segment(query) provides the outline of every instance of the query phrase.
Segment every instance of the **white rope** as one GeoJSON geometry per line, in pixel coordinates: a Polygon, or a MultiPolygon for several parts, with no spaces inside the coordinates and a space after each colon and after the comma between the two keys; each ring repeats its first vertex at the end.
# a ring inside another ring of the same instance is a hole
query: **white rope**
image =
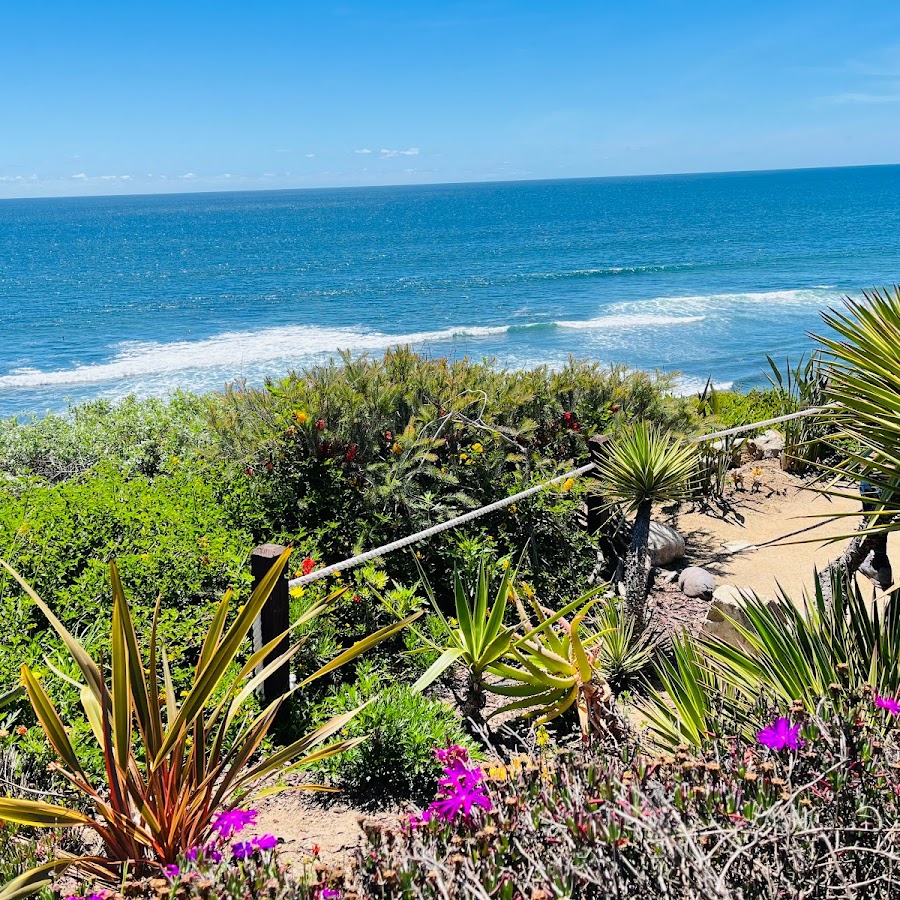
{"type": "Polygon", "coordinates": [[[720,438],[750,430],[754,430],[776,424],[824,412],[836,407],[836,403],[823,407],[815,407],[770,419],[703,435],[691,440],[696,443],[720,438]]]}
{"type": "MultiPolygon", "coordinates": [[[[594,463],[590,463],[503,499],[397,540],[293,579],[289,583],[289,588],[302,587],[321,579],[406,547],[515,503],[520,500],[533,495],[548,487],[585,474],[595,467],[594,463]]],[[[692,442],[697,443],[711,440],[823,412],[830,407],[810,408],[810,409],[693,438],[692,442]]]]}
{"type": "Polygon", "coordinates": [[[304,586],[320,579],[413,544],[497,510],[513,504],[520,500],[533,495],[549,486],[583,475],[594,467],[593,462],[585,465],[542,483],[478,509],[469,512],[398,540],[294,579],[288,583],[291,588],[304,586]]]}

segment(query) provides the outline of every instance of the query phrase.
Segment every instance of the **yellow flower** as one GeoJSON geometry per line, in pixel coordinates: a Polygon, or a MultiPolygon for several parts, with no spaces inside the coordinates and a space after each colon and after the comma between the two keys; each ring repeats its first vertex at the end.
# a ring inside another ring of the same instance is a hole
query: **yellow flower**
{"type": "Polygon", "coordinates": [[[188,690],[182,690],[180,696],[183,698],[185,698],[190,695],[188,690]]]}
{"type": "Polygon", "coordinates": [[[422,555],[420,551],[416,551],[415,555],[416,559],[420,560],[422,559],[422,555]]]}
{"type": "Polygon", "coordinates": [[[462,452],[459,456],[459,461],[464,462],[468,459],[468,455],[462,452]]]}
{"type": "Polygon", "coordinates": [[[572,489],[575,485],[575,481],[573,478],[569,478],[562,484],[562,491],[568,491],[572,489]]]}
{"type": "Polygon", "coordinates": [[[510,560],[508,559],[503,559],[501,562],[501,567],[505,570],[509,569],[510,564],[510,560]]]}
{"type": "Polygon", "coordinates": [[[505,766],[501,764],[493,764],[488,769],[488,774],[491,779],[498,781],[505,781],[507,777],[507,771],[505,766]]]}
{"type": "Polygon", "coordinates": [[[302,411],[296,410],[294,413],[294,419],[298,425],[302,425],[306,423],[308,419],[307,413],[302,411]]]}
{"type": "Polygon", "coordinates": [[[399,442],[395,442],[391,448],[391,454],[398,455],[402,452],[403,448],[402,444],[399,442]]]}
{"type": "Polygon", "coordinates": [[[292,588],[291,588],[289,592],[292,597],[297,598],[301,597],[304,593],[304,588],[301,586],[297,586],[292,588]]]}
{"type": "Polygon", "coordinates": [[[484,448],[480,442],[476,442],[476,443],[472,445],[471,449],[476,453],[482,453],[484,448]]]}
{"type": "Polygon", "coordinates": [[[143,562],[144,561],[148,559],[150,555],[149,553],[142,553],[140,554],[140,558],[143,562]]]}
{"type": "Polygon", "coordinates": [[[536,742],[539,747],[546,746],[550,740],[549,735],[545,727],[542,725],[537,728],[536,735],[536,742]]]}
{"type": "Polygon", "coordinates": [[[510,504],[509,510],[510,514],[515,515],[517,512],[517,508],[516,504],[512,504],[511,506],[510,504]]]}

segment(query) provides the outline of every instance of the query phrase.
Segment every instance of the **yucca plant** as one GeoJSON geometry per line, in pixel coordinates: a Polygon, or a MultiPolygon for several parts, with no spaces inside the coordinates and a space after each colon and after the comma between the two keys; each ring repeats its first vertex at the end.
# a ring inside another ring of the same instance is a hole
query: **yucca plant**
{"type": "Polygon", "coordinates": [[[599,460],[595,471],[600,493],[625,511],[634,513],[630,545],[625,558],[625,586],[628,614],[633,618],[635,630],[639,633],[646,629],[648,578],[646,562],[653,503],[680,500],[689,496],[696,469],[696,446],[641,420],[622,433],[615,441],[605,456],[599,460]]]}
{"type": "Polygon", "coordinates": [[[659,645],[659,638],[648,631],[636,633],[632,619],[624,612],[622,599],[611,597],[600,605],[599,612],[591,617],[591,625],[604,636],[596,643],[594,653],[598,669],[616,692],[636,682],[652,663],[659,645]]]}
{"type": "Polygon", "coordinates": [[[459,663],[467,669],[467,690],[462,706],[463,717],[476,727],[483,724],[482,711],[485,705],[485,673],[492,664],[509,651],[513,630],[503,624],[517,568],[508,566],[489,608],[490,582],[488,566],[482,558],[474,586],[466,585],[457,569],[453,574],[456,618],[453,625],[444,615],[428,580],[420,566],[421,581],[432,606],[442,622],[447,642],[442,648],[422,637],[429,649],[440,650],[442,654],[417,681],[413,690],[422,691],[452,665],[459,663]]]}
{"type": "Polygon", "coordinates": [[[490,666],[490,673],[503,679],[503,683],[491,683],[487,689],[499,695],[518,698],[493,712],[492,716],[523,710],[539,724],[544,724],[565,713],[574,706],[577,711],[582,734],[587,736],[608,731],[611,719],[612,692],[600,669],[594,648],[606,635],[605,628],[584,634],[585,618],[605,588],[599,587],[554,613],[548,614],[532,595],[527,597],[538,623],[534,626],[518,596],[516,602],[526,633],[512,642],[505,658],[490,666]],[[564,617],[574,613],[571,623],[564,617]]]}
{"type": "Polygon", "coordinates": [[[893,697],[900,691],[900,592],[893,592],[882,605],[865,600],[858,586],[845,580],[837,573],[830,593],[817,575],[814,594],[801,609],[786,594],[771,603],[749,595],[742,606],[747,622],[732,622],[746,644],[746,650],[707,635],[695,641],[687,637],[674,641],[670,659],[662,659],[656,664],[662,692],[650,690],[642,709],[662,743],[700,743],[704,735],[721,729],[723,717],[750,736],[760,727],[755,711],[760,695],[772,697],[786,709],[798,700],[809,711],[828,703],[835,692],[859,691],[867,684],[880,694],[893,697]]]}
{"type": "MultiPolygon", "coordinates": [[[[831,402],[825,418],[834,431],[829,437],[842,458],[840,463],[832,466],[820,464],[822,471],[834,477],[837,484],[846,479],[856,483],[865,481],[881,492],[843,556],[832,566],[852,574],[865,559],[872,547],[874,535],[900,528],[900,286],[890,291],[865,291],[863,301],[845,300],[846,313],[832,311],[822,315],[835,334],[816,337],[830,355],[824,367],[827,378],[826,398],[831,402]]],[[[828,493],[839,496],[859,496],[833,484],[828,493]]]]}
{"type": "MultiPolygon", "coordinates": [[[[359,710],[337,716],[309,734],[259,760],[255,757],[285,697],[276,699],[254,717],[242,715],[247,700],[270,674],[289,661],[300,647],[296,643],[269,663],[264,662],[286,635],[280,635],[249,656],[235,677],[231,677],[244,640],[286,565],[291,550],[285,551],[226,629],[231,611],[231,593],[227,593],[217,608],[201,649],[192,688],[179,706],[165,649],[158,640],[159,603],[155,613],[146,652],[142,651],[115,563],[110,568],[113,608],[109,658],[100,662],[93,660],[38,595],[7,563],[0,561],[49,620],[80,671],[84,684],[71,683],[80,690],[82,706],[105,760],[105,783],[95,784],[80,762],[61,718],[38,678],[27,666],[22,666],[22,680],[36,715],[59,759],[57,770],[92,808],[92,813],[34,800],[0,799],[0,819],[35,828],[84,827],[93,830],[102,842],[105,855],[53,861],[16,880],[1,897],[6,900],[41,885],[50,873],[74,865],[99,875],[113,876],[127,865],[132,872],[154,872],[212,837],[213,818],[248,795],[267,776],[310,764],[345,750],[358,741],[330,741],[359,710]]],[[[290,693],[333,670],[403,628],[416,616],[411,616],[358,642],[296,686],[290,693]]],[[[321,613],[340,592],[312,606],[288,633],[321,613]]]]}

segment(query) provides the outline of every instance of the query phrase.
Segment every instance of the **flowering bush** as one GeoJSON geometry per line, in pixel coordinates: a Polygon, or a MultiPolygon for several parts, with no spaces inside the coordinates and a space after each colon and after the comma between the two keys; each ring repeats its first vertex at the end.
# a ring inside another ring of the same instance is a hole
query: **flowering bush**
{"type": "MultiPolygon", "coordinates": [[[[600,747],[550,759],[521,758],[488,767],[484,783],[486,801],[444,816],[437,810],[397,830],[366,824],[366,845],[359,854],[363,895],[386,898],[441,898],[496,897],[505,900],[618,897],[693,900],[712,898],[824,898],[838,896],[853,898],[890,896],[900,885],[900,868],[895,861],[900,765],[893,715],[880,712],[869,699],[848,703],[842,715],[823,720],[795,705],[789,718],[769,709],[777,750],[766,732],[752,742],[738,738],[714,740],[695,752],[683,744],[674,754],[646,757],[634,747],[600,747]]],[[[464,794],[465,778],[455,784],[442,783],[442,790],[464,794]]]]}

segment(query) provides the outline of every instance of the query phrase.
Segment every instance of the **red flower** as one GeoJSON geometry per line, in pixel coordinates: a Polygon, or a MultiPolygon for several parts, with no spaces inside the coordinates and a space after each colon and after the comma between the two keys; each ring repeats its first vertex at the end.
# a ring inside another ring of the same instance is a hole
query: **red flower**
{"type": "Polygon", "coordinates": [[[361,597],[357,594],[355,594],[352,598],[352,602],[357,604],[362,602],[361,597]]]}
{"type": "Polygon", "coordinates": [[[346,453],[345,457],[347,462],[352,462],[355,458],[357,454],[358,448],[355,443],[350,445],[346,453]]]}
{"type": "Polygon", "coordinates": [[[249,476],[250,476],[254,475],[254,471],[252,467],[247,467],[245,470],[245,474],[249,476]]]}
{"type": "Polygon", "coordinates": [[[312,572],[315,567],[316,563],[312,558],[307,557],[302,561],[301,570],[304,576],[308,575],[312,572]]]}
{"type": "Polygon", "coordinates": [[[326,421],[320,418],[316,422],[315,428],[319,431],[324,431],[326,427],[326,421]]]}
{"type": "Polygon", "coordinates": [[[393,438],[392,432],[390,431],[386,431],[385,436],[386,441],[391,442],[392,442],[393,438]]]}
{"type": "Polygon", "coordinates": [[[572,430],[577,431],[575,432],[580,431],[580,427],[579,423],[576,422],[572,424],[572,430]]]}
{"type": "Polygon", "coordinates": [[[571,412],[565,412],[564,414],[564,418],[566,422],[567,422],[571,421],[572,417],[572,416],[571,412]]]}

